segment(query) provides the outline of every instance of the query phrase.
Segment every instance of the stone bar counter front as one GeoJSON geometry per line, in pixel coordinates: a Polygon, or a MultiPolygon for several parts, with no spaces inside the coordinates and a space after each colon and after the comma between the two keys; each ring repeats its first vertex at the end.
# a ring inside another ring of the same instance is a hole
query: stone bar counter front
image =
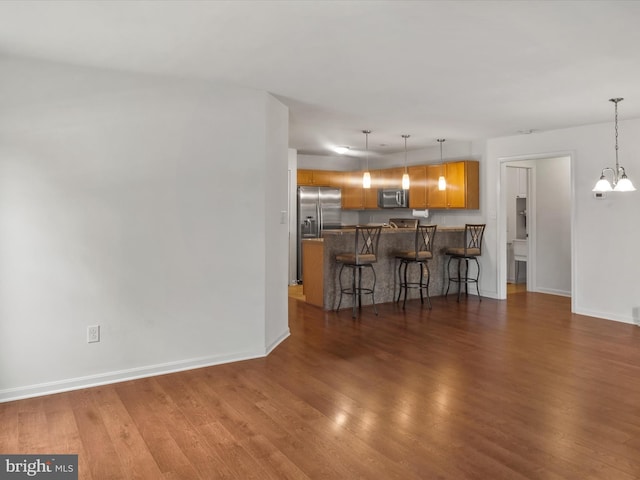
{"type": "MultiPolygon", "coordinates": [[[[307,302],[320,306],[327,310],[336,309],[340,292],[338,277],[340,266],[335,260],[336,254],[354,251],[355,229],[325,230],[322,239],[303,241],[303,290],[307,298],[307,302]],[[310,299],[308,293],[312,294],[310,299]]],[[[379,243],[377,261],[374,266],[376,276],[375,299],[376,303],[394,302],[398,294],[398,262],[395,258],[396,252],[403,250],[413,250],[415,242],[415,229],[383,228],[379,243]]],[[[449,247],[462,247],[464,242],[464,227],[456,227],[438,226],[433,247],[433,257],[428,263],[431,276],[429,288],[429,293],[432,297],[444,294],[447,281],[446,265],[448,258],[443,252],[449,247]]],[[[362,286],[370,286],[373,281],[370,269],[363,269],[362,286]]],[[[416,281],[419,277],[419,268],[412,264],[409,268],[409,281],[416,281]]],[[[351,269],[343,269],[343,286],[349,286],[351,282],[351,269]]],[[[351,308],[352,296],[343,296],[341,308],[351,308]]],[[[408,298],[419,298],[418,289],[409,289],[408,298]]],[[[371,305],[371,295],[362,295],[362,305],[371,305]]]]}

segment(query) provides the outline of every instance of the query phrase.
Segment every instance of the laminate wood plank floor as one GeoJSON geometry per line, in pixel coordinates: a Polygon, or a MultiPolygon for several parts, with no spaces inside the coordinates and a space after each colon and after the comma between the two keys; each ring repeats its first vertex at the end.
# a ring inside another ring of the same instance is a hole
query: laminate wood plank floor
{"type": "Polygon", "coordinates": [[[512,283],[507,283],[507,295],[511,295],[512,294],[525,292],[527,291],[527,287],[526,283],[518,283],[520,284],[512,283]]]}
{"type": "Polygon", "coordinates": [[[422,308],[419,301],[409,301],[405,312],[394,304],[379,305],[379,317],[367,306],[354,321],[350,309],[336,314],[289,299],[291,336],[266,358],[234,363],[31,399],[0,404],[0,453],[79,453],[80,479],[279,479],[640,479],[640,329],[635,326],[571,314],[569,298],[522,292],[501,301],[434,297],[432,310],[422,308]]]}

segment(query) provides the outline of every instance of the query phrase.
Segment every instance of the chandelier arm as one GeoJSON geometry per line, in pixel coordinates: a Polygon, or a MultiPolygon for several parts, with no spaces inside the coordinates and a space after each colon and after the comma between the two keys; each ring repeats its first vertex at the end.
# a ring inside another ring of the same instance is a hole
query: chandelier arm
{"type": "Polygon", "coordinates": [[[601,178],[606,178],[605,176],[605,172],[607,172],[607,171],[612,173],[612,184],[614,187],[617,183],[618,179],[618,172],[614,169],[610,167],[605,167],[604,169],[603,167],[601,174],[601,178]]]}

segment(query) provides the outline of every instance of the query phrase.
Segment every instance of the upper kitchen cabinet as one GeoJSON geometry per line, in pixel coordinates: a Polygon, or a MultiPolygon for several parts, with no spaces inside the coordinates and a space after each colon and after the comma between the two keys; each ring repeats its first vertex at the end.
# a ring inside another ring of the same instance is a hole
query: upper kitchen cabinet
{"type": "Polygon", "coordinates": [[[297,169],[297,186],[313,186],[313,170],[307,170],[297,169]]]}
{"type": "MultiPolygon", "coordinates": [[[[377,196],[378,188],[381,182],[381,170],[370,170],[371,180],[371,188],[367,189],[363,189],[363,200],[365,209],[378,209],[377,196]]],[[[362,182],[360,177],[360,186],[362,186],[362,182]]]]}
{"type": "Polygon", "coordinates": [[[479,162],[475,161],[460,161],[443,164],[427,165],[427,207],[436,209],[440,208],[463,209],[479,209],[479,162]],[[438,179],[443,169],[446,180],[446,190],[442,191],[438,189],[438,179]]]}
{"type": "Polygon", "coordinates": [[[340,188],[342,181],[342,172],[323,170],[318,170],[298,169],[297,174],[297,186],[323,186],[340,188]]]}
{"type": "Polygon", "coordinates": [[[420,209],[427,208],[427,177],[426,170],[427,166],[423,165],[413,166],[408,167],[408,173],[410,178],[409,199],[409,208],[420,209]]]}
{"type": "Polygon", "coordinates": [[[447,186],[446,190],[447,208],[474,209],[479,209],[479,162],[475,161],[459,161],[445,164],[446,168],[446,176],[447,186]]]}
{"type": "Polygon", "coordinates": [[[313,173],[313,177],[314,185],[319,186],[335,187],[340,188],[341,186],[341,172],[320,170],[314,170],[313,173]]]}
{"type": "Polygon", "coordinates": [[[363,172],[344,172],[342,187],[342,209],[355,209],[359,210],[366,209],[378,209],[377,198],[378,186],[381,180],[380,175],[381,171],[377,170],[370,170],[371,180],[371,188],[367,189],[363,189],[362,182],[363,172]]]}
{"type": "Polygon", "coordinates": [[[398,167],[396,168],[392,168],[380,170],[379,181],[378,187],[384,189],[401,189],[402,185],[402,177],[404,173],[404,167],[398,167]]]}
{"type": "Polygon", "coordinates": [[[341,199],[343,209],[358,209],[356,210],[364,209],[364,190],[362,186],[362,180],[363,172],[344,172],[343,177],[341,199]]]}
{"type": "Polygon", "coordinates": [[[438,185],[438,180],[441,175],[446,175],[446,167],[442,164],[431,164],[426,166],[426,208],[447,208],[447,194],[446,190],[439,190],[438,185]]]}

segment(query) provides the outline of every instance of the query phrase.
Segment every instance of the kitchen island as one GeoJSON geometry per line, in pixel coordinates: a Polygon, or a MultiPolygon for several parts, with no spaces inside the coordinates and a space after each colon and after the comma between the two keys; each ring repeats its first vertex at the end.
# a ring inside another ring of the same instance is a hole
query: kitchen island
{"type": "MultiPolygon", "coordinates": [[[[308,302],[328,310],[335,309],[340,295],[338,277],[340,266],[334,259],[338,253],[353,251],[355,229],[342,229],[340,230],[325,230],[321,239],[303,240],[303,262],[304,268],[303,289],[308,302]]],[[[377,261],[374,265],[377,280],[375,292],[376,303],[394,302],[398,294],[398,263],[395,258],[395,252],[402,250],[414,250],[415,228],[383,228],[379,243],[377,261]]],[[[429,267],[431,274],[429,292],[431,297],[442,295],[446,289],[446,263],[448,259],[444,253],[446,247],[463,246],[464,227],[439,226],[436,233],[433,249],[433,259],[429,260],[429,267]]],[[[370,269],[363,269],[363,286],[371,284],[372,280],[370,269]]],[[[409,272],[411,279],[418,279],[419,271],[416,266],[410,266],[409,272]]],[[[342,302],[341,308],[352,308],[351,297],[345,296],[342,302]]],[[[343,282],[350,282],[351,272],[345,268],[343,272],[343,282]]],[[[420,298],[417,289],[409,289],[408,298],[420,298]]],[[[362,295],[363,305],[371,304],[371,295],[362,295]]]]}

